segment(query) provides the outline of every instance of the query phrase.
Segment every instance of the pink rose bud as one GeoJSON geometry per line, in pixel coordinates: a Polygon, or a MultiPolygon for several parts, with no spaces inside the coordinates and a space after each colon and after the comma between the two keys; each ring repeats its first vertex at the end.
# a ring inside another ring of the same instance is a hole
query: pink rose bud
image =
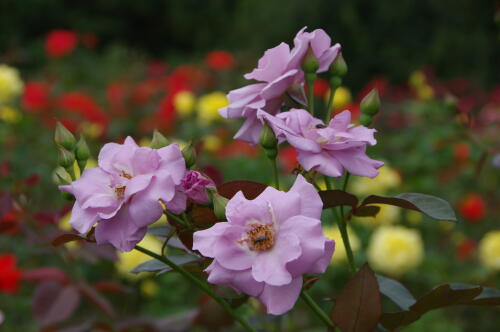
{"type": "Polygon", "coordinates": [[[186,173],[184,177],[181,181],[181,185],[184,192],[188,198],[195,202],[202,204],[209,204],[210,201],[206,192],[205,188],[209,186],[215,187],[214,182],[208,178],[203,176],[200,172],[190,170],[186,173]]]}

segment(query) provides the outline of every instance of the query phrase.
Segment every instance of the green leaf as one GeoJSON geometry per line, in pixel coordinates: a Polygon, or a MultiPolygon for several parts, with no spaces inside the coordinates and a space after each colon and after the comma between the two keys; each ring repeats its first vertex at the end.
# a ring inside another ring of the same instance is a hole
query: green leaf
{"type": "Polygon", "coordinates": [[[351,194],[341,190],[326,190],[318,192],[323,202],[323,209],[339,206],[351,206],[354,210],[358,203],[357,197],[351,194]]]}
{"type": "Polygon", "coordinates": [[[152,259],[150,260],[145,262],[137,266],[132,270],[129,272],[136,274],[140,273],[141,272],[155,272],[163,270],[161,269],[169,268],[169,266],[162,262],[156,259],[152,259]]]}
{"type": "Polygon", "coordinates": [[[332,321],[343,332],[370,332],[374,330],[379,320],[381,313],[381,302],[378,283],[374,273],[366,263],[362,268],[357,272],[341,291],[339,295],[336,299],[331,314],[332,321]]]}
{"type": "Polygon", "coordinates": [[[391,301],[398,305],[402,310],[408,310],[416,301],[412,294],[400,283],[395,280],[379,275],[376,275],[377,280],[379,285],[380,292],[384,295],[388,297],[391,301]]]}
{"type": "MultiPolygon", "coordinates": [[[[191,255],[185,254],[187,255],[173,255],[168,257],[171,261],[180,266],[188,264],[194,262],[198,261],[201,259],[197,256],[191,255]]],[[[157,274],[158,275],[159,275],[172,271],[171,267],[167,266],[166,268],[160,270],[157,274]]]]}
{"type": "Polygon", "coordinates": [[[457,221],[455,214],[449,203],[441,198],[429,195],[417,193],[405,193],[392,197],[387,197],[375,195],[368,196],[362,203],[361,206],[372,204],[385,204],[392,205],[407,209],[418,211],[427,215],[428,216],[437,220],[457,221]]]}
{"type": "Polygon", "coordinates": [[[173,229],[171,226],[165,225],[164,226],[160,226],[152,227],[148,228],[147,232],[153,235],[163,237],[165,238],[168,237],[173,229]]]}

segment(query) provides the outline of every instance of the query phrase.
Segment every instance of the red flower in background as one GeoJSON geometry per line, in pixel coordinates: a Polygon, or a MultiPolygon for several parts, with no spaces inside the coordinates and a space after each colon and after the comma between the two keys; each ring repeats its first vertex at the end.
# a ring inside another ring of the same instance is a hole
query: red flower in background
{"type": "Polygon", "coordinates": [[[475,241],[471,239],[467,238],[466,238],[461,241],[459,245],[457,246],[456,251],[457,258],[461,261],[465,261],[469,259],[471,257],[475,250],[477,245],[475,241]]]}
{"type": "Polygon", "coordinates": [[[469,145],[466,144],[466,143],[460,142],[453,145],[453,153],[456,161],[460,163],[462,163],[467,160],[470,154],[470,150],[469,145]]]}
{"type": "Polygon", "coordinates": [[[22,96],[21,101],[23,108],[29,111],[40,111],[45,110],[49,107],[50,103],[49,88],[48,84],[40,82],[30,81],[25,84],[24,92],[22,96]]]}
{"type": "Polygon", "coordinates": [[[19,286],[19,281],[21,277],[21,271],[15,268],[16,262],[16,257],[11,254],[2,254],[0,257],[0,292],[3,292],[12,294],[16,292],[19,286]]]}
{"type": "Polygon", "coordinates": [[[94,49],[96,46],[98,42],[98,38],[97,38],[96,34],[92,33],[82,33],[81,36],[81,40],[83,45],[88,48],[90,49],[94,49]]]}
{"type": "Polygon", "coordinates": [[[107,124],[107,116],[92,97],[86,94],[79,92],[70,92],[64,94],[59,97],[58,103],[59,107],[65,111],[72,113],[76,113],[81,115],[89,121],[91,122],[100,124],[104,126],[107,124]]]}
{"type": "Polygon", "coordinates": [[[213,69],[219,71],[223,71],[228,70],[233,67],[234,62],[234,58],[233,57],[229,52],[220,50],[221,51],[213,51],[208,54],[205,60],[208,66],[213,69]]]}
{"type": "Polygon", "coordinates": [[[319,98],[324,98],[328,92],[330,87],[329,88],[329,84],[327,80],[320,78],[318,78],[315,82],[313,86],[313,95],[319,98]]]}
{"type": "Polygon", "coordinates": [[[68,30],[52,30],[47,36],[45,42],[45,50],[47,55],[54,58],[57,58],[65,56],[71,53],[75,48],[78,42],[77,35],[74,31],[68,30]]]}
{"type": "Polygon", "coordinates": [[[467,220],[471,222],[477,222],[485,217],[486,211],[486,205],[483,198],[477,194],[468,194],[459,204],[459,211],[462,216],[467,220]]]}
{"type": "Polygon", "coordinates": [[[116,115],[120,114],[124,114],[126,110],[126,102],[129,92],[129,87],[125,83],[117,82],[112,82],[107,86],[106,93],[106,97],[107,101],[112,113],[116,115]]]}
{"type": "Polygon", "coordinates": [[[286,147],[279,149],[279,158],[278,158],[284,170],[288,173],[298,166],[297,159],[297,153],[296,149],[291,146],[286,146],[286,147]]]}

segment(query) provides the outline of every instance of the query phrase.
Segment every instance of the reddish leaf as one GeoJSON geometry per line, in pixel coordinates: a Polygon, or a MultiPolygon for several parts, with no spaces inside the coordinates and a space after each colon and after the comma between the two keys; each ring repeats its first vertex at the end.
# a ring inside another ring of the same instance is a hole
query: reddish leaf
{"type": "Polygon", "coordinates": [[[318,192],[323,202],[323,209],[339,206],[350,206],[355,209],[358,203],[357,197],[351,194],[341,190],[326,190],[318,192]]]}
{"type": "Polygon", "coordinates": [[[0,219],[0,233],[7,232],[16,227],[17,225],[16,223],[12,222],[2,222],[0,219]]]}
{"type": "Polygon", "coordinates": [[[360,217],[374,217],[379,213],[380,209],[380,207],[376,206],[360,206],[362,207],[353,210],[353,215],[360,217]]]}
{"type": "Polygon", "coordinates": [[[242,180],[236,181],[227,182],[217,187],[217,190],[220,195],[230,200],[237,192],[242,191],[244,195],[247,199],[251,200],[255,198],[261,194],[267,187],[267,185],[255,182],[249,181],[242,180]]]}
{"type": "Polygon", "coordinates": [[[331,315],[333,323],[343,332],[369,332],[374,330],[377,324],[381,314],[381,302],[378,284],[375,275],[366,263],[351,279],[341,291],[335,302],[331,315]]]}
{"type": "Polygon", "coordinates": [[[190,219],[195,225],[200,226],[208,226],[212,225],[217,222],[217,218],[212,210],[208,207],[196,204],[193,204],[192,208],[189,212],[188,214],[190,219]]]}
{"type": "Polygon", "coordinates": [[[74,241],[77,241],[86,240],[85,238],[77,234],[73,233],[65,233],[60,235],[59,235],[52,240],[51,244],[54,246],[59,246],[66,243],[74,241]]]}
{"type": "Polygon", "coordinates": [[[52,280],[57,281],[62,284],[67,283],[68,279],[67,274],[62,270],[58,268],[54,267],[43,267],[39,268],[25,271],[24,270],[22,276],[23,280],[39,282],[40,281],[52,280]]]}
{"type": "Polygon", "coordinates": [[[108,316],[114,319],[116,316],[115,312],[110,302],[95,289],[88,285],[84,283],[79,283],[77,286],[82,294],[93,303],[108,316]]]}
{"type": "Polygon", "coordinates": [[[33,312],[35,320],[42,326],[52,325],[63,321],[70,317],[78,306],[80,298],[78,290],[75,286],[71,284],[64,286],[57,282],[53,281],[46,281],[39,284],[35,291],[33,298],[33,312]]]}
{"type": "Polygon", "coordinates": [[[94,288],[98,291],[107,292],[111,292],[120,293],[125,292],[125,287],[121,284],[109,281],[99,281],[92,284],[93,289],[94,288]]]}

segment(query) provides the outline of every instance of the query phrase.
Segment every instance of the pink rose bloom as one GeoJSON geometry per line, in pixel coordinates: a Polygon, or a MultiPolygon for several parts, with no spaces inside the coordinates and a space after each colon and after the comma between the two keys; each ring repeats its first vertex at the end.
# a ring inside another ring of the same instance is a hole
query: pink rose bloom
{"type": "Polygon", "coordinates": [[[370,158],[365,154],[367,145],[375,145],[376,141],[374,137],[375,129],[370,129],[361,125],[355,126],[351,123],[351,113],[347,110],[335,116],[326,127],[322,121],[313,117],[308,111],[300,109],[292,109],[286,112],[273,116],[259,110],[259,116],[266,119],[272,127],[277,136],[281,141],[285,140],[297,150],[297,160],[306,171],[315,170],[327,176],[340,177],[346,170],[355,175],[373,178],[378,175],[378,170],[384,163],[370,158]]]}
{"type": "Polygon", "coordinates": [[[96,243],[110,243],[121,251],[130,251],[145,235],[147,226],[160,218],[163,212],[160,200],[171,209],[172,205],[180,210],[186,205],[186,198],[175,189],[180,183],[185,173],[185,162],[177,143],[157,150],[145,147],[140,147],[128,136],[124,144],[108,143],[101,149],[98,159],[99,168],[85,170],[80,178],[69,185],[58,187],[62,190],[74,195],[76,200],[72,211],[70,223],[79,233],[86,233],[97,223],[95,230],[96,243]]]}
{"type": "Polygon", "coordinates": [[[228,203],[226,207],[227,222],[220,222],[208,229],[195,232],[193,239],[193,249],[200,251],[203,255],[215,259],[205,271],[209,273],[208,282],[215,284],[226,284],[238,291],[257,298],[266,306],[268,313],[278,315],[285,313],[292,308],[301,291],[303,273],[324,273],[328,265],[334,249],[334,243],[323,235],[320,218],[323,204],[315,188],[299,175],[289,192],[283,192],[269,187],[253,200],[247,200],[242,192],[238,192],[228,203]]]}
{"type": "Polygon", "coordinates": [[[266,51],[258,63],[258,67],[243,77],[261,82],[231,91],[228,95],[230,105],[218,111],[223,118],[246,118],[245,122],[235,136],[235,138],[254,144],[258,144],[262,123],[257,117],[257,110],[260,109],[273,115],[279,113],[286,93],[287,93],[299,102],[305,103],[303,96],[304,73],[301,68],[302,61],[307,51],[310,47],[320,63],[317,73],[326,72],[340,51],[340,44],[331,45],[331,39],[323,30],[317,29],[310,33],[305,31],[305,26],[297,35],[294,40],[294,47],[291,51],[288,44],[282,43],[275,47],[266,51]]]}
{"type": "Polygon", "coordinates": [[[181,186],[188,199],[201,204],[209,204],[210,201],[206,192],[205,188],[209,186],[215,187],[214,182],[208,178],[203,176],[200,172],[190,170],[186,173],[184,177],[181,181],[181,186]]]}

